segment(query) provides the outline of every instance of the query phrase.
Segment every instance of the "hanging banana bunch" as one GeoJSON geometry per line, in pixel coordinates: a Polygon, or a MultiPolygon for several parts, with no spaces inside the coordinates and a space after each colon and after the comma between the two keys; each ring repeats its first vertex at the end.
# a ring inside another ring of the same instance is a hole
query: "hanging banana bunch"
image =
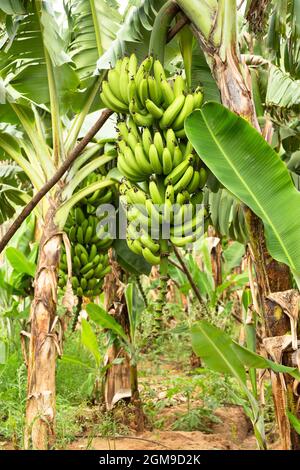
{"type": "Polygon", "coordinates": [[[122,115],[117,125],[118,137],[117,143],[118,155],[117,163],[118,169],[125,178],[120,186],[121,201],[127,211],[127,242],[130,249],[137,254],[142,255],[151,264],[161,264],[162,256],[167,250],[169,242],[181,248],[195,241],[203,229],[198,227],[200,215],[196,213],[196,206],[202,202],[203,195],[202,190],[207,180],[207,170],[187,140],[184,129],[185,118],[195,109],[201,107],[203,96],[200,87],[190,92],[181,73],[168,80],[161,62],[149,55],[138,68],[136,56],[133,54],[117,61],[115,68],[110,70],[106,81],[102,87],[101,98],[105,105],[122,115]],[[164,235],[162,229],[165,223],[170,225],[169,233],[164,235]],[[136,228],[139,223],[138,234],[136,228]]]}
{"type": "MultiPolygon", "coordinates": [[[[106,204],[112,202],[113,196],[113,190],[105,188],[100,190],[95,191],[92,195],[84,198],[71,210],[65,228],[71,243],[72,267],[72,288],[79,298],[84,298],[92,299],[101,293],[103,284],[104,278],[110,269],[107,252],[113,241],[107,232],[107,226],[100,224],[105,214],[97,213],[102,204],[106,204]]],[[[59,277],[59,286],[63,289],[67,280],[67,264],[66,253],[63,251],[60,264],[59,277]]],[[[97,173],[92,173],[83,182],[80,189],[105,178],[105,176],[97,173]]]]}

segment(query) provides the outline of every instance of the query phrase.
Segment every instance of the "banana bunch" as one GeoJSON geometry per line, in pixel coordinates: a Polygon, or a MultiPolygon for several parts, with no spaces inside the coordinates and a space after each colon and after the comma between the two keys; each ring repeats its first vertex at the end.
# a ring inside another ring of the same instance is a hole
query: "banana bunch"
{"type": "Polygon", "coordinates": [[[134,81],[131,85],[131,99],[129,105],[129,111],[137,125],[147,127],[154,125],[162,130],[170,128],[174,130],[177,137],[185,138],[184,121],[193,111],[201,106],[203,99],[203,95],[200,87],[197,87],[193,92],[189,92],[184,78],[179,74],[174,78],[167,80],[163,67],[159,60],[153,61],[152,57],[147,57],[139,68],[134,81]]]}
{"type": "Polygon", "coordinates": [[[137,57],[133,53],[130,57],[126,56],[122,59],[117,60],[115,67],[109,70],[107,80],[102,83],[101,99],[105,106],[120,114],[130,114],[137,126],[149,127],[155,124],[157,128],[164,129],[172,128],[175,132],[177,137],[185,138],[184,123],[185,118],[202,105],[203,95],[200,86],[191,92],[187,88],[185,79],[179,74],[174,78],[168,80],[163,67],[159,60],[154,60],[152,56],[148,56],[138,67],[137,57]]]}
{"type": "Polygon", "coordinates": [[[120,121],[117,126],[119,134],[118,143],[118,168],[121,173],[130,180],[134,182],[143,182],[148,181],[151,175],[164,176],[167,182],[170,178],[174,183],[178,183],[175,189],[176,192],[190,184],[189,192],[194,192],[198,188],[202,188],[206,182],[207,176],[205,168],[194,171],[195,165],[191,165],[192,162],[196,163],[200,162],[199,157],[193,154],[193,149],[190,143],[177,138],[172,128],[170,128],[165,131],[151,131],[148,127],[140,131],[133,121],[129,119],[127,124],[125,121],[120,121]],[[187,168],[190,168],[183,180],[179,181],[186,172],[187,168]]]}
{"type": "Polygon", "coordinates": [[[143,256],[151,264],[156,265],[160,263],[161,252],[159,240],[162,238],[170,240],[171,243],[179,247],[183,247],[188,244],[195,242],[203,230],[200,219],[200,227],[198,223],[201,216],[196,206],[202,202],[202,190],[191,195],[187,189],[179,192],[175,190],[176,184],[175,187],[170,179],[165,185],[165,180],[159,177],[150,179],[148,192],[144,191],[124,178],[120,186],[121,202],[126,209],[128,223],[126,237],[129,248],[135,253],[143,256]]]}
{"type": "Polygon", "coordinates": [[[102,90],[100,94],[100,98],[106,107],[120,114],[126,114],[129,112],[130,94],[130,84],[137,72],[137,68],[138,64],[136,55],[132,54],[129,59],[126,55],[124,58],[117,60],[115,67],[109,70],[106,80],[102,82],[102,90]]]}
{"type": "MultiPolygon", "coordinates": [[[[106,204],[111,202],[113,198],[113,190],[109,188],[102,188],[104,189],[99,189],[95,191],[92,195],[85,197],[80,200],[79,205],[88,214],[95,214],[98,207],[102,204],[106,204]]],[[[98,181],[105,180],[106,176],[96,173],[91,173],[83,182],[80,187],[80,190],[98,181]]]]}
{"type": "MultiPolygon", "coordinates": [[[[93,298],[101,293],[104,277],[110,270],[107,252],[113,241],[107,233],[107,225],[100,223],[105,214],[96,214],[97,209],[103,204],[111,202],[113,198],[113,190],[105,188],[104,189],[96,190],[92,195],[82,198],[78,204],[71,210],[65,228],[67,234],[71,243],[72,271],[72,286],[78,297],[82,297],[93,298]]],[[[63,288],[66,284],[67,280],[67,265],[66,254],[64,251],[61,258],[59,274],[59,286],[63,288]]],[[[91,173],[81,184],[80,189],[81,189],[106,177],[100,173],[91,173]]]]}

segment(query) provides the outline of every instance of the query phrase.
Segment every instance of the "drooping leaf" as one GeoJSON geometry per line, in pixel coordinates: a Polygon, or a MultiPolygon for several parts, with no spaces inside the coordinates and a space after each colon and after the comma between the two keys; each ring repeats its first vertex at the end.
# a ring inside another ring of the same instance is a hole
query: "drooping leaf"
{"type": "Polygon", "coordinates": [[[247,121],[233,113],[220,104],[211,102],[206,104],[202,109],[193,113],[186,121],[185,126],[187,135],[200,157],[221,182],[238,198],[253,210],[264,222],[267,243],[270,254],[277,260],[287,264],[298,275],[300,271],[300,247],[298,241],[300,237],[300,195],[294,186],[286,167],[278,155],[263,138],[247,121]]]}
{"type": "Polygon", "coordinates": [[[36,269],[36,267],[35,263],[30,262],[27,258],[21,251],[16,248],[12,247],[8,247],[5,252],[6,257],[11,265],[17,273],[25,273],[33,277],[34,277],[36,269]]]}
{"type": "Polygon", "coordinates": [[[93,303],[87,304],[87,311],[91,319],[98,325],[105,329],[111,330],[125,341],[128,342],[128,338],[121,325],[114,319],[112,315],[108,314],[102,307],[93,303]]]}
{"type": "Polygon", "coordinates": [[[135,52],[141,61],[148,53],[148,48],[151,32],[155,17],[157,12],[165,2],[161,0],[144,0],[140,6],[129,9],[123,24],[119,30],[116,38],[112,43],[110,47],[99,60],[97,64],[98,70],[107,69],[112,65],[114,65],[117,59],[126,53],[128,54],[135,52]]]}
{"type": "Polygon", "coordinates": [[[288,373],[299,381],[300,373],[296,368],[289,367],[276,363],[261,356],[252,351],[241,346],[234,341],[223,331],[205,320],[203,320],[193,325],[191,329],[192,341],[193,348],[196,354],[203,359],[207,366],[218,372],[226,373],[234,376],[238,376],[246,384],[247,377],[246,376],[245,368],[270,369],[276,372],[288,373]]]}
{"type": "Polygon", "coordinates": [[[148,275],[151,270],[151,265],[145,261],[143,257],[139,256],[134,253],[129,249],[125,240],[120,239],[116,239],[113,244],[117,257],[118,263],[128,272],[135,275],[139,275],[144,274],[148,275]]]}
{"type": "Polygon", "coordinates": [[[289,411],[287,411],[287,415],[290,422],[292,426],[299,435],[300,435],[300,420],[293,414],[289,411]]]}
{"type": "Polygon", "coordinates": [[[93,356],[95,360],[98,365],[100,364],[101,357],[97,340],[97,338],[91,326],[87,320],[83,319],[82,318],[81,325],[81,339],[82,343],[90,352],[93,356]]]}

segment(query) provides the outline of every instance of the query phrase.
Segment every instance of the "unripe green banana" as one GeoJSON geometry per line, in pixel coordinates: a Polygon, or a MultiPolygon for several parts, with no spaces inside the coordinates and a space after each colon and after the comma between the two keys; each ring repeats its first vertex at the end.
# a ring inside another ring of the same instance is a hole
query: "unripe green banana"
{"type": "Polygon", "coordinates": [[[109,87],[114,95],[117,97],[121,96],[120,95],[120,76],[119,72],[115,69],[110,69],[107,76],[109,87]]]}
{"type": "Polygon", "coordinates": [[[134,112],[136,113],[132,113],[132,116],[137,125],[144,127],[150,127],[152,126],[154,121],[154,117],[149,113],[145,115],[140,114],[142,113],[134,112]]]}
{"type": "Polygon", "coordinates": [[[185,80],[183,78],[181,74],[178,74],[175,79],[174,82],[174,93],[175,97],[177,97],[185,92],[186,88],[185,80]]]}
{"type": "Polygon", "coordinates": [[[164,148],[164,143],[160,132],[156,131],[154,135],[153,142],[157,150],[159,156],[162,160],[162,156],[164,148]]]}
{"type": "Polygon", "coordinates": [[[147,156],[149,153],[150,146],[152,142],[152,138],[150,130],[147,127],[143,129],[142,136],[142,142],[144,150],[147,156]]]}
{"type": "Polygon", "coordinates": [[[93,259],[94,259],[97,254],[97,248],[95,244],[92,244],[90,251],[89,257],[88,259],[90,263],[93,259]]]}
{"type": "Polygon", "coordinates": [[[163,168],[160,161],[156,147],[154,144],[152,144],[150,145],[149,154],[149,160],[152,167],[154,173],[158,175],[162,174],[163,172],[163,168]]]}
{"type": "Polygon", "coordinates": [[[160,61],[159,60],[155,60],[153,65],[153,69],[154,77],[156,81],[158,86],[159,86],[162,80],[166,80],[166,77],[164,69],[160,61]]]}
{"type": "Polygon", "coordinates": [[[140,137],[138,128],[136,124],[132,118],[133,117],[129,116],[128,121],[128,127],[129,131],[133,133],[136,137],[139,141],[140,139],[140,137]]]}
{"type": "Polygon", "coordinates": [[[175,184],[174,189],[175,193],[181,191],[187,187],[193,176],[194,170],[192,166],[189,166],[183,175],[177,183],[175,184]]]}
{"type": "Polygon", "coordinates": [[[142,253],[142,249],[143,249],[141,244],[139,240],[136,239],[132,241],[132,245],[135,251],[135,253],[141,255],[142,253]]]}
{"type": "Polygon", "coordinates": [[[165,199],[169,199],[170,200],[173,205],[175,201],[175,198],[174,187],[172,183],[169,183],[166,188],[165,197],[165,199]]]}
{"type": "Polygon", "coordinates": [[[128,71],[130,78],[134,77],[137,71],[137,63],[138,65],[137,56],[133,53],[132,53],[129,59],[128,64],[128,71]]]}
{"type": "Polygon", "coordinates": [[[149,113],[152,114],[155,119],[159,119],[163,116],[164,112],[162,108],[158,107],[152,100],[148,99],[147,99],[145,103],[145,105],[149,113]]]}
{"type": "Polygon", "coordinates": [[[76,292],[78,297],[83,297],[83,289],[80,287],[78,287],[76,292]]]}
{"type": "Polygon", "coordinates": [[[134,134],[135,133],[129,132],[128,134],[127,143],[129,147],[130,147],[133,152],[135,152],[135,148],[138,143],[138,140],[134,134]]]}
{"type": "Polygon", "coordinates": [[[164,80],[161,81],[160,85],[163,98],[165,105],[165,107],[167,107],[171,105],[174,102],[175,96],[171,86],[168,81],[164,79],[164,80]]]}
{"type": "Polygon", "coordinates": [[[177,183],[184,174],[189,166],[190,165],[190,161],[189,159],[185,159],[182,163],[172,170],[170,174],[166,177],[164,181],[165,185],[166,185],[171,182],[173,185],[177,183]]]}
{"type": "Polygon", "coordinates": [[[160,264],[160,257],[156,255],[147,247],[146,247],[142,249],[142,253],[144,257],[149,264],[156,265],[160,264]]]}
{"type": "Polygon", "coordinates": [[[80,261],[82,266],[88,264],[88,257],[86,253],[82,252],[80,255],[80,261]]]}
{"type": "Polygon", "coordinates": [[[164,203],[164,194],[161,194],[155,181],[153,180],[151,180],[149,184],[149,188],[150,196],[154,204],[159,205],[165,204],[164,203]]]}
{"type": "Polygon", "coordinates": [[[92,237],[93,233],[93,227],[89,226],[88,226],[85,232],[85,236],[84,240],[85,244],[88,244],[90,241],[92,237]]]}
{"type": "Polygon", "coordinates": [[[90,269],[87,273],[84,274],[84,278],[87,280],[92,278],[94,275],[94,269],[90,269]]]}
{"type": "Polygon", "coordinates": [[[82,226],[79,226],[77,229],[76,237],[80,244],[83,244],[84,240],[83,231],[82,226]]]}
{"type": "Polygon", "coordinates": [[[103,269],[103,265],[101,264],[99,264],[94,271],[95,278],[99,278],[101,276],[103,269]]]}
{"type": "Polygon", "coordinates": [[[201,181],[200,172],[198,171],[194,171],[194,174],[192,179],[187,188],[187,191],[188,189],[189,193],[193,193],[198,189],[200,188],[200,179],[201,181]]]}
{"type": "Polygon", "coordinates": [[[177,140],[174,132],[172,128],[167,129],[167,130],[165,134],[166,140],[166,145],[172,156],[174,153],[175,147],[177,144],[177,140]]]}
{"type": "Polygon", "coordinates": [[[208,175],[206,169],[202,167],[200,170],[200,179],[199,188],[201,188],[202,189],[205,185],[206,184],[208,175]]]}
{"type": "Polygon", "coordinates": [[[178,95],[172,103],[165,111],[162,117],[159,122],[160,128],[164,129],[171,126],[173,122],[174,121],[181,110],[183,105],[185,101],[185,96],[183,95],[178,95]]]}
{"type": "Polygon", "coordinates": [[[137,182],[141,180],[141,177],[138,175],[132,173],[129,169],[124,156],[122,153],[119,153],[117,163],[117,167],[121,174],[123,175],[127,178],[133,181],[137,182]]]}
{"type": "Polygon", "coordinates": [[[72,283],[72,287],[74,290],[78,288],[79,286],[79,282],[76,276],[72,276],[71,283],[72,283]]]}
{"type": "Polygon", "coordinates": [[[143,78],[140,83],[138,90],[138,95],[141,103],[144,108],[146,103],[146,102],[149,97],[148,83],[147,78],[143,78]]]}
{"type": "Polygon", "coordinates": [[[128,89],[128,103],[129,103],[134,99],[136,98],[137,90],[136,82],[135,82],[134,78],[132,78],[129,80],[128,89]]]}
{"type": "Polygon", "coordinates": [[[177,167],[181,162],[182,164],[183,159],[183,155],[181,151],[179,146],[176,146],[174,150],[173,161],[173,168],[177,167]]]}
{"type": "Polygon", "coordinates": [[[75,216],[76,224],[78,225],[82,224],[85,219],[85,216],[81,208],[80,207],[76,207],[75,212],[75,216]]]}
{"type": "Polygon", "coordinates": [[[135,157],[137,164],[140,166],[140,170],[144,173],[150,175],[152,172],[152,167],[144,152],[143,147],[141,143],[137,143],[135,147],[135,157]]]}
{"type": "Polygon", "coordinates": [[[154,242],[151,238],[147,233],[143,233],[140,238],[140,241],[143,246],[146,247],[154,254],[158,252],[160,248],[159,244],[154,242]]]}
{"type": "Polygon", "coordinates": [[[93,262],[91,262],[93,261],[89,262],[84,266],[83,267],[82,269],[81,267],[80,273],[83,275],[87,273],[92,267],[93,269],[93,262]]]}
{"type": "MultiPolygon", "coordinates": [[[[128,92],[129,82],[130,78],[129,77],[128,70],[129,58],[125,56],[123,59],[121,69],[119,82],[120,94],[123,102],[128,105],[129,101],[128,100],[128,92]]],[[[118,97],[119,95],[114,94],[118,97]]]]}
{"type": "Polygon", "coordinates": [[[199,109],[201,107],[203,100],[203,95],[202,91],[195,91],[193,95],[194,103],[194,109],[199,109]]]}
{"type": "Polygon", "coordinates": [[[101,98],[105,105],[114,111],[122,113],[124,113],[128,112],[128,107],[115,96],[110,89],[107,81],[103,81],[102,84],[102,89],[101,98]]]}
{"type": "Polygon", "coordinates": [[[168,148],[164,148],[162,157],[163,165],[163,171],[164,175],[168,175],[172,170],[173,167],[172,156],[168,148]]]}
{"type": "Polygon", "coordinates": [[[185,97],[185,102],[179,114],[175,120],[172,125],[175,130],[179,130],[183,128],[186,117],[190,115],[192,112],[194,108],[194,99],[193,95],[189,94],[185,97]]]}
{"type": "Polygon", "coordinates": [[[72,258],[73,264],[73,266],[76,271],[79,271],[81,269],[81,265],[80,258],[76,255],[72,258]]]}
{"type": "Polygon", "coordinates": [[[76,238],[76,227],[74,226],[72,226],[69,231],[69,234],[68,235],[71,242],[74,242],[76,238]]]}

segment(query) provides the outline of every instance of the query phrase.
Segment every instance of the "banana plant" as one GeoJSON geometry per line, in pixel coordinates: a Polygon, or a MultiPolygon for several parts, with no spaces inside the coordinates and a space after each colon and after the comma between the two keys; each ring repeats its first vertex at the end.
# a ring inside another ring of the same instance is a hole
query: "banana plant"
{"type": "Polygon", "coordinates": [[[130,373],[131,401],[135,404],[139,404],[138,373],[137,365],[138,363],[138,353],[139,353],[136,341],[136,334],[140,321],[140,317],[143,307],[143,302],[139,295],[136,285],[130,282],[126,287],[124,291],[128,315],[129,331],[125,332],[124,328],[115,320],[113,316],[106,312],[104,308],[99,305],[91,303],[87,305],[87,312],[91,320],[97,325],[106,330],[110,333],[112,342],[118,341],[128,355],[130,362],[130,373]]]}
{"type": "MultiPolygon", "coordinates": [[[[5,159],[16,162],[30,182],[34,195],[53,176],[77,141],[84,119],[91,111],[102,77],[93,78],[92,63],[96,67],[96,57],[102,53],[114,37],[114,33],[105,30],[105,20],[110,13],[106,2],[97,2],[104,8],[93,15],[87,12],[95,37],[99,28],[106,32],[101,38],[107,42],[100,47],[99,40],[87,67],[86,36],[80,43],[81,29],[75,27],[72,37],[68,37],[52,6],[52,1],[32,1],[2,2],[0,8],[4,15],[3,22],[10,24],[10,28],[1,27],[1,45],[0,68],[1,94],[0,114],[3,124],[0,134],[0,147],[5,159]],[[84,72],[80,68],[80,61],[84,58],[84,72]],[[81,99],[84,93],[91,97],[87,100],[81,99]],[[101,15],[105,8],[106,16],[101,15]]],[[[61,182],[53,188],[37,207],[37,214],[43,227],[31,314],[31,333],[29,346],[27,420],[24,446],[42,449],[49,447],[49,436],[54,435],[55,403],[55,360],[57,352],[55,326],[57,322],[56,307],[57,275],[63,230],[69,211],[80,199],[97,190],[115,184],[110,179],[95,183],[79,191],[75,192],[82,180],[92,171],[113,161],[114,155],[105,155],[104,143],[94,141],[89,144],[61,182]]],[[[87,1],[70,1],[67,5],[75,10],[74,22],[78,20],[87,1]]],[[[119,16],[112,9],[116,23],[119,16]]],[[[91,0],[90,6],[92,10],[94,4],[91,0]]]]}
{"type": "Polygon", "coordinates": [[[297,380],[299,376],[299,369],[284,366],[267,359],[246,348],[241,346],[234,341],[222,330],[204,320],[194,324],[191,329],[192,346],[195,352],[205,363],[210,368],[217,372],[228,374],[236,379],[247,400],[247,406],[243,402],[244,409],[247,415],[251,420],[258,446],[262,450],[266,449],[266,445],[263,413],[260,405],[248,384],[248,370],[257,369],[270,369],[277,373],[287,373],[297,380]]]}

